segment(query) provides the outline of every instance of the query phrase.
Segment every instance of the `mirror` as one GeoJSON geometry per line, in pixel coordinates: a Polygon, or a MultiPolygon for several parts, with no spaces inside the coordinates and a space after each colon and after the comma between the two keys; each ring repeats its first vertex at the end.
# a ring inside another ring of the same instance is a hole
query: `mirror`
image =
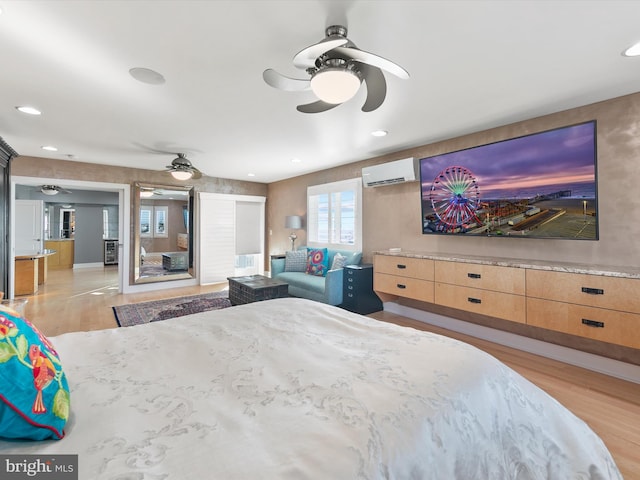
{"type": "Polygon", "coordinates": [[[194,278],[193,242],[193,220],[194,188],[190,186],[172,186],[153,184],[135,183],[133,199],[134,250],[131,272],[133,283],[137,284],[187,279],[194,278]]]}

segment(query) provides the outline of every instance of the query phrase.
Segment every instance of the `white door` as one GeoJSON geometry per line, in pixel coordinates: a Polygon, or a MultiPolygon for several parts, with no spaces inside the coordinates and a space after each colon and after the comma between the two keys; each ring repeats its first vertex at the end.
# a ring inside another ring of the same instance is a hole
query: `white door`
{"type": "Polygon", "coordinates": [[[44,225],[43,221],[44,207],[44,202],[41,200],[15,200],[15,255],[43,252],[44,246],[44,241],[43,237],[44,225]]]}
{"type": "Polygon", "coordinates": [[[235,200],[226,198],[222,195],[210,194],[206,192],[199,192],[200,206],[200,283],[204,284],[221,282],[226,281],[227,277],[234,276],[235,266],[235,200]]]}
{"type": "Polygon", "coordinates": [[[199,210],[200,284],[223,282],[229,277],[264,272],[264,215],[265,197],[222,194],[199,192],[199,210]]]}

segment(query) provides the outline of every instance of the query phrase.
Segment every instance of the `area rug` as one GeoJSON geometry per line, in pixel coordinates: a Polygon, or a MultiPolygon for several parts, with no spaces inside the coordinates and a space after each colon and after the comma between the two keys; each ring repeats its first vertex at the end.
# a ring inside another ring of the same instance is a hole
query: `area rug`
{"type": "Polygon", "coordinates": [[[124,327],[164,320],[171,318],[212,310],[222,309],[232,306],[228,296],[228,291],[222,291],[190,296],[185,296],[132,304],[113,306],[114,315],[119,326],[124,327]]]}

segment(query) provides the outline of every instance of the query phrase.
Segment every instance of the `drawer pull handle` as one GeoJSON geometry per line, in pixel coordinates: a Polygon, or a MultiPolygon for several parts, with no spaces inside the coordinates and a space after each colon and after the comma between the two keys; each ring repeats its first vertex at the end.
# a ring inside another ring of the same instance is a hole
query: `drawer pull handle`
{"type": "Polygon", "coordinates": [[[354,287],[350,285],[348,287],[349,290],[353,290],[354,287]]]}
{"type": "Polygon", "coordinates": [[[481,278],[481,274],[469,273],[466,275],[470,278],[475,279],[479,279],[481,278]]]}
{"type": "Polygon", "coordinates": [[[604,328],[604,322],[597,321],[585,319],[583,317],[582,322],[582,324],[592,327],[600,328],[604,328]]]}
{"type": "Polygon", "coordinates": [[[354,281],[353,278],[348,278],[348,282],[353,282],[354,281]]]}
{"type": "Polygon", "coordinates": [[[401,284],[397,284],[397,287],[400,289],[406,289],[406,285],[401,284]]]}
{"type": "Polygon", "coordinates": [[[604,294],[604,290],[602,289],[586,287],[582,287],[581,291],[584,293],[595,295],[602,295],[604,294]]]}
{"type": "Polygon", "coordinates": [[[477,304],[481,304],[481,299],[474,298],[472,297],[468,297],[468,302],[477,304]]]}
{"type": "Polygon", "coordinates": [[[406,265],[402,264],[397,264],[397,268],[400,269],[406,269],[406,265]]]}

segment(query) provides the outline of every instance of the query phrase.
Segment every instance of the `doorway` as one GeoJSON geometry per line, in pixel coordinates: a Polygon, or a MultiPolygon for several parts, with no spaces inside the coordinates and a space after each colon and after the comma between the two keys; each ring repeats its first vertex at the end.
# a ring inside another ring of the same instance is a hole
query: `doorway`
{"type": "MultiPolygon", "coordinates": [[[[16,191],[19,186],[37,187],[43,185],[59,185],[73,192],[73,190],[94,192],[98,194],[107,192],[116,193],[118,200],[118,255],[119,261],[117,267],[117,289],[120,294],[123,290],[129,263],[129,252],[130,232],[128,226],[130,222],[130,185],[99,182],[82,181],[66,179],[56,179],[32,177],[11,176],[11,196],[13,200],[10,215],[10,233],[9,243],[10,253],[9,276],[9,297],[14,298],[15,263],[14,258],[19,247],[15,234],[16,230],[16,216],[20,213],[15,209],[16,201],[16,191]]],[[[68,214],[69,235],[73,231],[75,218],[68,214]]],[[[61,213],[60,233],[64,235],[64,217],[61,213]]],[[[63,201],[71,203],[72,195],[66,195],[63,201]]]]}

